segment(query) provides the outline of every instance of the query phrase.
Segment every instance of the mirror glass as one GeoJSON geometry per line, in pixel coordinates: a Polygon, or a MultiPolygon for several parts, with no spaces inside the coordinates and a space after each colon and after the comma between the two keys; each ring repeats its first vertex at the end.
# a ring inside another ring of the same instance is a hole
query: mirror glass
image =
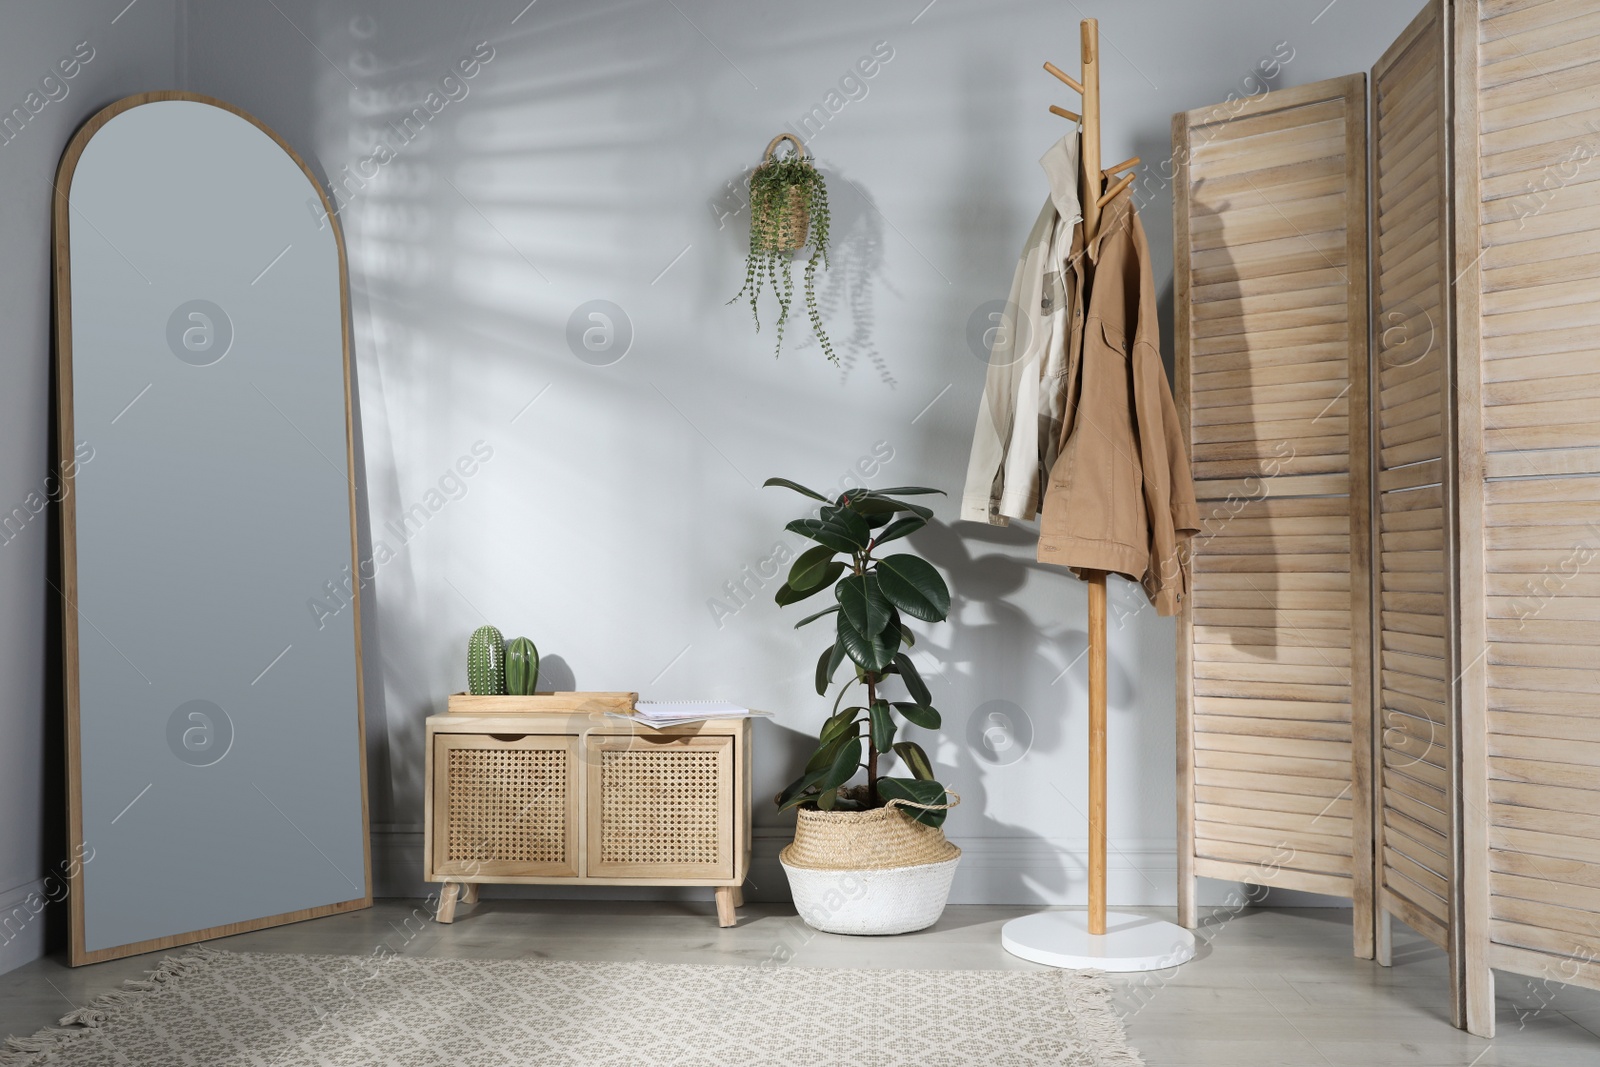
{"type": "Polygon", "coordinates": [[[301,162],[256,121],[218,103],[164,92],[122,101],[94,117],[69,145],[58,184],[57,223],[60,456],[72,485],[63,503],[63,565],[70,822],[79,871],[72,895],[73,961],[80,963],[370,903],[361,715],[358,608],[350,583],[354,522],[344,266],[339,234],[301,162]]]}

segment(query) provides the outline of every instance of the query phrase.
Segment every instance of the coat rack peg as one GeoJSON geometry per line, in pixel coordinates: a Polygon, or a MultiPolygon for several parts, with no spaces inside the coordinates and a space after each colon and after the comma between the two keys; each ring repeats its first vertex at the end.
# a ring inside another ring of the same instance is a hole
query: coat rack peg
{"type": "Polygon", "coordinates": [[[1054,105],[1050,105],[1049,109],[1051,113],[1074,122],[1080,122],[1082,117],[1078,114],[1064,108],[1054,105]]]}
{"type": "Polygon", "coordinates": [[[1111,167],[1102,170],[1102,174],[1108,179],[1119,172],[1139,166],[1142,161],[1139,156],[1134,156],[1111,167]]]}
{"type": "Polygon", "coordinates": [[[1098,198],[1096,208],[1103,208],[1117,195],[1133,183],[1135,178],[1134,174],[1128,174],[1098,198]]]}
{"type": "Polygon", "coordinates": [[[1083,85],[1076,79],[1066,73],[1047,60],[1044,64],[1044,69],[1049,73],[1082,95],[1084,90],[1083,85]]]}

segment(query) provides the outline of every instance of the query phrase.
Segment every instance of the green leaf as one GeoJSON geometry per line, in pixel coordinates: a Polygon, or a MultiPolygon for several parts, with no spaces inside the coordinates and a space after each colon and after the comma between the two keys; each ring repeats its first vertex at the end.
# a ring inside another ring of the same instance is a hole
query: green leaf
{"type": "Polygon", "coordinates": [[[808,760],[804,769],[806,773],[823,770],[831,765],[839,749],[844,743],[845,735],[841,734],[824,743],[821,743],[808,760]]]}
{"type": "MultiPolygon", "coordinates": [[[[841,686],[836,696],[835,702],[833,706],[832,713],[837,714],[843,699],[848,692],[851,686],[859,681],[859,677],[852,679],[847,679],[841,686]]],[[[859,673],[858,667],[856,672],[859,673]]]]}
{"type": "Polygon", "coordinates": [[[798,629],[822,617],[840,611],[839,605],[835,605],[807,617],[795,624],[794,628],[798,629]]]}
{"type": "Polygon", "coordinates": [[[898,500],[876,493],[871,493],[868,498],[876,500],[896,511],[903,511],[908,512],[926,521],[931,519],[933,515],[933,510],[925,506],[898,500]]]}
{"type": "Polygon", "coordinates": [[[869,709],[871,742],[878,752],[886,752],[891,749],[896,731],[896,725],[893,719],[889,703],[881,700],[873,703],[869,709]]]}
{"type": "MultiPolygon", "coordinates": [[[[903,799],[929,804],[944,804],[949,802],[944,787],[936,781],[884,776],[877,780],[878,794],[885,799],[903,799]]],[[[900,807],[906,814],[917,821],[933,827],[941,826],[946,819],[947,810],[928,810],[911,807],[900,807]]]]}
{"type": "Polygon", "coordinates": [[[899,633],[886,628],[882,633],[867,635],[852,625],[846,612],[841,611],[838,618],[837,633],[839,642],[843,644],[851,660],[865,671],[882,671],[893,662],[895,653],[899,646],[899,633]]]}
{"type": "Polygon", "coordinates": [[[819,545],[800,554],[792,565],[786,584],[797,591],[812,591],[824,582],[828,565],[832,560],[836,551],[824,545],[819,545]]]}
{"type": "Polygon", "coordinates": [[[824,695],[829,679],[827,669],[834,651],[838,647],[836,642],[823,651],[817,662],[815,670],[815,684],[818,695],[824,695]]]}
{"type": "Polygon", "coordinates": [[[824,746],[831,744],[839,738],[851,732],[851,728],[858,724],[856,716],[866,709],[859,707],[850,707],[834,714],[826,721],[820,733],[820,740],[824,746]]]}
{"type": "Polygon", "coordinates": [[[902,643],[908,648],[915,646],[915,634],[907,627],[901,626],[901,631],[902,643]]]}
{"type": "Polygon", "coordinates": [[[927,729],[939,729],[943,718],[938,711],[930,706],[907,702],[894,702],[893,706],[910,722],[915,725],[927,729]]]}
{"type": "Polygon", "coordinates": [[[850,736],[836,754],[834,760],[818,784],[823,791],[835,790],[847,783],[856,773],[860,764],[862,749],[860,737],[850,736]]]}
{"type": "Polygon", "coordinates": [[[893,657],[894,666],[902,678],[908,690],[917,704],[931,707],[931,696],[915,666],[908,656],[900,652],[893,657]]]}
{"type": "Polygon", "coordinates": [[[923,749],[915,741],[902,741],[894,744],[893,749],[917,780],[932,781],[934,777],[931,762],[923,749]]]}
{"type": "Polygon", "coordinates": [[[807,800],[810,792],[822,778],[823,770],[807,772],[786,787],[775,799],[780,812],[807,800]]]}
{"type": "MultiPolygon", "coordinates": [[[[822,697],[845,656],[844,646],[836,641],[823,654],[817,664],[815,681],[817,694],[822,697]]],[[[822,612],[810,618],[818,618],[822,612]]]]}
{"type": "Polygon", "coordinates": [[[883,640],[892,653],[898,651],[904,639],[906,631],[898,612],[891,607],[889,613],[890,617],[882,633],[883,640]]]}
{"type": "Polygon", "coordinates": [[[874,490],[870,491],[875,495],[880,496],[909,495],[927,495],[931,494],[948,495],[945,491],[934,488],[909,486],[903,486],[874,490]]]}
{"type": "Polygon", "coordinates": [[[894,521],[876,535],[874,543],[879,545],[908,535],[926,526],[927,520],[923,516],[912,515],[894,521]]]}
{"type": "Polygon", "coordinates": [[[774,597],[775,602],[781,607],[804,600],[828,588],[846,570],[846,564],[840,560],[827,565],[821,581],[813,587],[798,591],[787,582],[779,588],[774,597]]]}
{"type": "Polygon", "coordinates": [[[840,580],[835,588],[835,593],[844,614],[850,625],[862,634],[869,636],[881,634],[888,624],[891,608],[880,588],[876,575],[868,573],[847,577],[840,580]]]}
{"type": "Polygon", "coordinates": [[[846,509],[823,509],[823,517],[796,519],[787,524],[786,529],[838,551],[852,553],[867,546],[870,540],[870,530],[861,516],[846,509]]]}
{"type": "Polygon", "coordinates": [[[816,802],[819,810],[834,810],[837,804],[838,798],[838,789],[828,789],[819,794],[816,802]]]}
{"type": "Polygon", "coordinates": [[[899,510],[892,501],[887,501],[867,493],[858,493],[853,496],[843,495],[839,498],[838,505],[847,507],[859,514],[866,516],[891,516],[899,510]]]}
{"type": "Polygon", "coordinates": [[[951,606],[950,593],[943,579],[935,568],[920,558],[909,554],[896,554],[878,561],[876,571],[882,593],[896,608],[917,619],[932,622],[945,621],[951,606]]]}
{"type": "Polygon", "coordinates": [[[817,492],[788,479],[775,477],[768,479],[763,483],[763,487],[785,487],[819,501],[827,502],[828,498],[817,492]]]}

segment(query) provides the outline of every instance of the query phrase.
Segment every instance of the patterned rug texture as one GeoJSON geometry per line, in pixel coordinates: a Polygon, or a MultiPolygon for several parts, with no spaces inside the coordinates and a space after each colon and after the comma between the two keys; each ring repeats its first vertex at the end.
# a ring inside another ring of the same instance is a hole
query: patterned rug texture
{"type": "Polygon", "coordinates": [[[199,947],[165,959],[147,979],[105,996],[30,1038],[9,1038],[0,1056],[3,1067],[351,1067],[443,1065],[568,1067],[974,1067],[1137,1067],[1143,1062],[1126,1041],[1103,977],[1063,971],[898,971],[551,961],[289,955],[223,952],[199,947]]]}

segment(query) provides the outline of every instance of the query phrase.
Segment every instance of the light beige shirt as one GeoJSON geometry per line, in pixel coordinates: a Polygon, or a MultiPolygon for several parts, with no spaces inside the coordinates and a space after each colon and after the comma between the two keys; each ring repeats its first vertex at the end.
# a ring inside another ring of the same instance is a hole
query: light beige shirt
{"type": "Polygon", "coordinates": [[[1040,160],[1052,190],[1029,234],[1016,269],[1005,311],[993,328],[988,371],[972,447],[960,518],[1005,526],[1010,519],[1035,519],[1049,470],[1059,445],[1059,431],[1065,400],[1069,317],[1073,303],[1073,272],[1068,268],[1074,226],[1080,221],[1078,133],[1064,135],[1040,160]]]}

